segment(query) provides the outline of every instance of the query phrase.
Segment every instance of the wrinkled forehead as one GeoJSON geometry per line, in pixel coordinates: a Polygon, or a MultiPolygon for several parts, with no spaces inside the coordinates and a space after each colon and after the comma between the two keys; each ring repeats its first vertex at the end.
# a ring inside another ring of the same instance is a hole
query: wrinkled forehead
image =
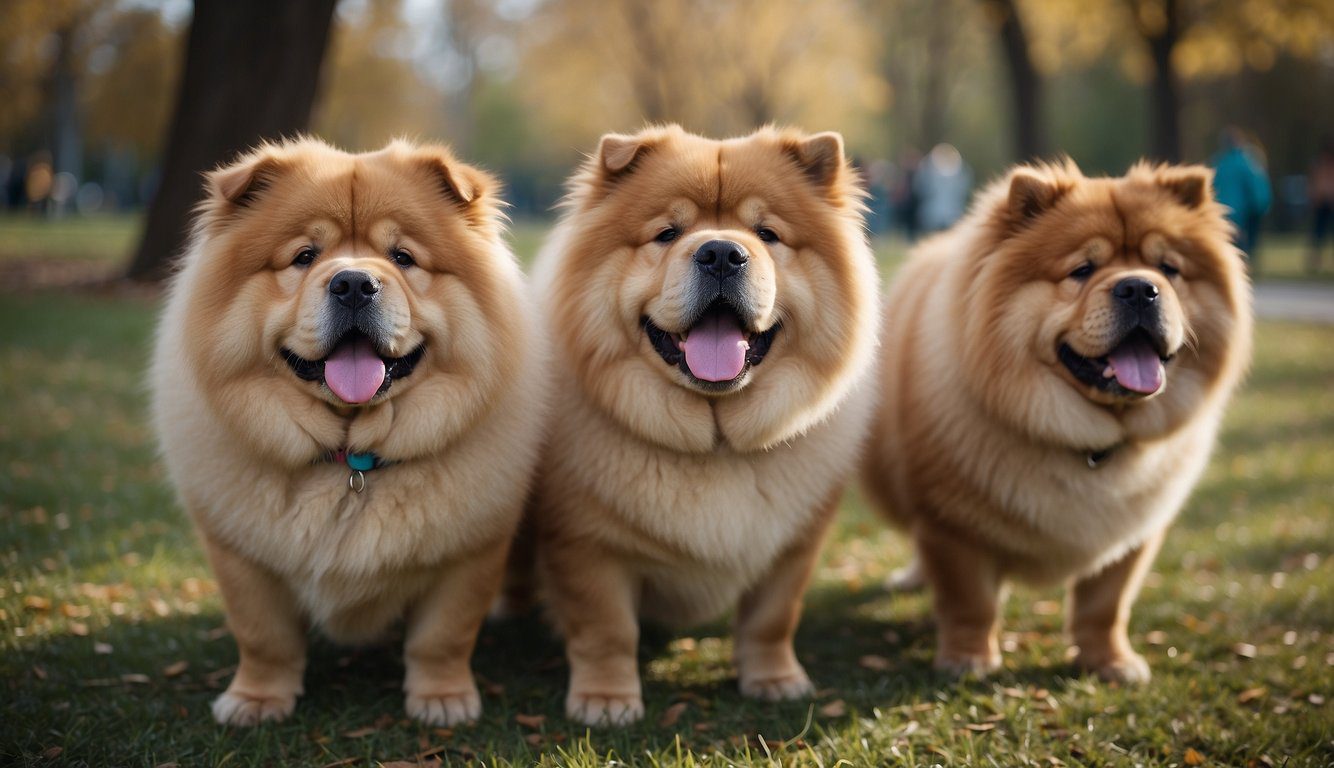
{"type": "Polygon", "coordinates": [[[385,220],[391,220],[402,227],[423,229],[433,222],[430,199],[435,192],[428,179],[413,179],[410,168],[382,153],[352,155],[330,150],[301,157],[273,182],[264,213],[279,225],[298,229],[313,219],[331,223],[346,237],[365,237],[368,229],[385,220]]]}
{"type": "Polygon", "coordinates": [[[639,172],[632,174],[625,188],[628,198],[641,200],[646,205],[657,208],[668,202],[687,200],[701,215],[718,216],[734,212],[745,203],[758,197],[767,197],[799,187],[802,181],[794,163],[771,142],[751,138],[716,141],[693,136],[681,136],[649,153],[639,172]]]}

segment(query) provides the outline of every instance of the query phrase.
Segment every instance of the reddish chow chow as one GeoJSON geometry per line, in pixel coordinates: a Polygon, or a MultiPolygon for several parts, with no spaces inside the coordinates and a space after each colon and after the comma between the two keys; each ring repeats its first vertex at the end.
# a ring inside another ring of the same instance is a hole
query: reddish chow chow
{"type": "Polygon", "coordinates": [[[266,146],[209,175],[193,241],[162,316],[152,373],[154,417],[169,475],[199,532],[216,575],[240,654],[238,672],[212,709],[221,723],[247,725],[288,716],[302,690],[306,625],[312,622],[335,640],[374,641],[399,617],[406,617],[406,705],[409,715],[437,725],[475,719],[481,707],[469,664],[475,637],[499,581],[538,452],[543,387],[520,269],[500,237],[495,182],[439,148],[394,143],[379,152],[352,156],[313,139],[266,146]]]}
{"type": "Polygon", "coordinates": [[[881,407],[866,465],[867,487],[891,518],[913,534],[919,560],[899,577],[908,584],[923,579],[932,588],[939,633],[937,667],[984,674],[999,667],[998,610],[1007,580],[1070,581],[1068,622],[1082,667],[1119,681],[1146,681],[1150,670],[1126,638],[1130,607],[1166,529],[1206,465],[1225,404],[1249,361],[1251,330],[1250,288],[1239,253],[1232,247],[1222,208],[1211,199],[1209,172],[1204,168],[1134,166],[1124,178],[1084,178],[1072,163],[1019,168],[980,195],[971,213],[957,227],[919,246],[894,282],[886,305],[881,407]]]}
{"type": "Polygon", "coordinates": [[[813,688],[792,647],[802,596],[842,486],[854,466],[870,418],[878,278],[862,225],[861,196],[838,136],[766,129],[742,139],[715,142],[672,127],[604,137],[596,154],[573,181],[568,207],[537,267],[555,354],[556,397],[561,406],[554,422],[533,515],[541,582],[556,622],[566,638],[571,675],[566,705],[570,717],[591,724],[632,722],[644,714],[636,657],[640,617],[679,625],[698,623],[737,607],[735,657],[744,694],[771,699],[806,696],[813,688]]]}

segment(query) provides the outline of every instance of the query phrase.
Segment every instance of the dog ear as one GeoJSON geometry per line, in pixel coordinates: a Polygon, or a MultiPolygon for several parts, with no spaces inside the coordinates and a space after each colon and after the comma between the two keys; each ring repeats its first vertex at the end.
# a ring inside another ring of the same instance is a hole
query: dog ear
{"type": "Polygon", "coordinates": [[[1162,169],[1157,174],[1156,183],[1169,192],[1187,208],[1194,209],[1199,208],[1212,197],[1211,185],[1213,174],[1211,170],[1202,166],[1193,165],[1162,169]]]}
{"type": "Polygon", "coordinates": [[[445,146],[412,147],[413,160],[428,172],[444,198],[458,208],[469,222],[479,226],[494,223],[503,216],[501,212],[502,203],[496,195],[500,182],[489,173],[460,161],[445,146]]]}
{"type": "Polygon", "coordinates": [[[836,132],[823,132],[803,137],[788,146],[788,150],[811,181],[821,187],[828,187],[834,184],[845,164],[843,136],[836,132]]]}
{"type": "Polygon", "coordinates": [[[614,176],[629,169],[637,157],[648,150],[649,144],[643,134],[633,136],[621,134],[609,133],[601,137],[598,150],[598,164],[604,174],[614,176]]]}
{"type": "Polygon", "coordinates": [[[418,150],[421,160],[435,177],[444,195],[465,207],[471,206],[489,193],[497,183],[495,179],[485,172],[457,160],[449,151],[442,147],[431,147],[418,150]]]}
{"type": "Polygon", "coordinates": [[[213,201],[241,208],[250,206],[284,169],[284,164],[269,146],[263,146],[239,158],[230,164],[218,168],[206,174],[206,190],[213,201]]]}
{"type": "Polygon", "coordinates": [[[1062,186],[1029,168],[1018,168],[1011,174],[1007,202],[1007,212],[1012,229],[1019,229],[1027,225],[1030,221],[1051,208],[1066,191],[1062,186]]]}

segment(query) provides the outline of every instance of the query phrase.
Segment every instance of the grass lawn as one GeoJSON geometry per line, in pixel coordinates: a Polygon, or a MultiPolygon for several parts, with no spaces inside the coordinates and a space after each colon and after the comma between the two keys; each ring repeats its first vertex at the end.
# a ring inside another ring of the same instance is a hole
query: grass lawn
{"type": "MultiPolygon", "coordinates": [[[[314,639],[303,697],[292,720],[251,730],[228,730],[213,724],[207,705],[226,685],[236,660],[215,587],[189,526],[164,483],[146,423],[143,374],[155,304],[151,299],[53,293],[7,296],[0,304],[0,613],[0,765],[363,765],[480,759],[488,765],[915,765],[1329,765],[1334,753],[1334,471],[1334,329],[1266,323],[1259,327],[1255,372],[1231,411],[1210,470],[1169,537],[1135,614],[1131,636],[1155,669],[1147,688],[1121,690],[1072,673],[1060,635],[1060,592],[1017,590],[1006,607],[1006,669],[992,680],[955,682],[930,672],[934,637],[924,596],[886,596],[877,583],[907,556],[907,548],[850,493],[810,595],[797,650],[821,689],[816,701],[774,705],[749,702],[736,692],[725,623],[678,635],[649,631],[642,649],[648,715],[643,724],[621,731],[585,731],[560,715],[566,674],[560,646],[536,619],[486,627],[475,662],[487,711],[478,725],[450,730],[418,726],[402,716],[400,648],[395,645],[356,650],[314,639]]],[[[517,228],[529,248],[536,239],[526,226],[517,228]]]]}

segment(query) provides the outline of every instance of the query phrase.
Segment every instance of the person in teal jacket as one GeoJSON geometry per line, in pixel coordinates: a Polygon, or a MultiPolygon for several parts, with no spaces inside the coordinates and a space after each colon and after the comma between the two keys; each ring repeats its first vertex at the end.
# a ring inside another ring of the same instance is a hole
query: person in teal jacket
{"type": "Polygon", "coordinates": [[[1236,228],[1235,243],[1254,264],[1261,219],[1270,207],[1272,199],[1271,187],[1259,150],[1238,128],[1229,127],[1222,134],[1220,152],[1210,161],[1215,171],[1214,189],[1217,200],[1229,209],[1229,217],[1236,228]]]}

